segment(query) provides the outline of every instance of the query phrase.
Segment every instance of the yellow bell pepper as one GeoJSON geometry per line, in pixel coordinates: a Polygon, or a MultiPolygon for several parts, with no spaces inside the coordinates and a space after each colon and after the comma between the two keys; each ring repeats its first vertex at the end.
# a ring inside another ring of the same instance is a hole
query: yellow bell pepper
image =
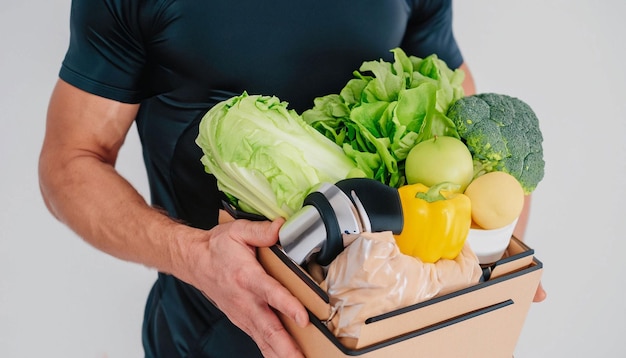
{"type": "Polygon", "coordinates": [[[407,255],[414,256],[427,263],[432,263],[442,258],[447,259],[455,259],[464,246],[471,224],[471,203],[469,198],[461,193],[455,193],[457,185],[448,182],[435,185],[429,188],[421,183],[402,186],[398,189],[403,210],[404,226],[400,234],[394,235],[398,246],[401,252],[407,255]]]}

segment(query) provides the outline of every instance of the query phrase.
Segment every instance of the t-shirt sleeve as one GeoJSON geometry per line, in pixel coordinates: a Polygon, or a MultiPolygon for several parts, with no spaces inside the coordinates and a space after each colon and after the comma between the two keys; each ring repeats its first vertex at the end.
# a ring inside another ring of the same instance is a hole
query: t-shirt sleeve
{"type": "Polygon", "coordinates": [[[58,76],[65,81],[85,91],[114,100],[129,103],[138,103],[142,98],[142,75],[145,62],[145,52],[142,45],[138,22],[131,5],[137,1],[97,0],[72,0],[70,27],[70,42],[58,76]]]}
{"type": "Polygon", "coordinates": [[[423,58],[433,54],[435,54],[447,64],[449,68],[456,69],[463,63],[463,58],[460,50],[453,33],[452,22],[452,0],[421,0],[419,1],[414,1],[413,15],[408,24],[402,47],[408,54],[423,58]]]}

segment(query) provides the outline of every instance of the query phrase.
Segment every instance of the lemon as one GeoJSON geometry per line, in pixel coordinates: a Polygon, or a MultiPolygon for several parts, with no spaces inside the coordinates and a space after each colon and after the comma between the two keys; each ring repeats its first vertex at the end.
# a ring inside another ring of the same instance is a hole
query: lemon
{"type": "Polygon", "coordinates": [[[471,201],[472,219],[477,225],[484,229],[488,230],[501,228],[513,222],[520,214],[524,205],[524,192],[518,180],[511,175],[505,172],[495,171],[483,175],[473,180],[466,189],[464,194],[469,197],[471,201]]]}

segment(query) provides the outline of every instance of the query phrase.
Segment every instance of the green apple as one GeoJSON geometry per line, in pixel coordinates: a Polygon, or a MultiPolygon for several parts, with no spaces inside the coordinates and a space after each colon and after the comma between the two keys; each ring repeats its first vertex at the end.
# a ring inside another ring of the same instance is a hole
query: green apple
{"type": "Polygon", "coordinates": [[[472,180],[473,176],[473,161],[471,153],[465,144],[460,140],[453,137],[443,136],[436,136],[436,137],[420,142],[411,149],[405,161],[405,173],[408,184],[420,183],[430,187],[442,182],[450,182],[460,186],[458,191],[462,193],[472,180]]]}

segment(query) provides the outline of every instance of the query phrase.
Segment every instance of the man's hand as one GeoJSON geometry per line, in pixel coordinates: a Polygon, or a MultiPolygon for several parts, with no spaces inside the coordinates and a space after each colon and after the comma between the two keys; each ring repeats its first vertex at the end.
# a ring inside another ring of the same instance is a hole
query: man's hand
{"type": "Polygon", "coordinates": [[[237,326],[254,339],[265,357],[302,357],[299,348],[285,329],[273,310],[278,310],[304,328],[308,322],[308,314],[303,305],[284,287],[277,281],[268,275],[256,259],[256,247],[270,246],[277,242],[279,228],[285,221],[281,219],[273,222],[255,222],[244,220],[238,220],[218,225],[200,237],[196,237],[184,251],[186,256],[178,270],[179,277],[199,289],[237,326]]]}
{"type": "Polygon", "coordinates": [[[533,299],[533,302],[541,302],[545,300],[547,296],[547,294],[542,285],[540,281],[533,299]]]}

